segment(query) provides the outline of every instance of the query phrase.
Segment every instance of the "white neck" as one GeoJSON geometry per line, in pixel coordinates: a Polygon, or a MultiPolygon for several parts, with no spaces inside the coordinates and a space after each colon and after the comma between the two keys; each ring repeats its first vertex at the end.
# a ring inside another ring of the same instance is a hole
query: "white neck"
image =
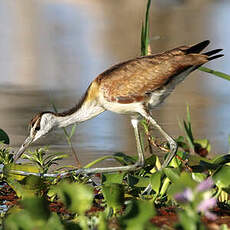
{"type": "Polygon", "coordinates": [[[76,111],[73,113],[69,115],[63,116],[56,116],[56,121],[57,127],[65,127],[75,123],[80,123],[90,119],[105,111],[105,109],[100,106],[95,102],[86,102],[76,111]]]}

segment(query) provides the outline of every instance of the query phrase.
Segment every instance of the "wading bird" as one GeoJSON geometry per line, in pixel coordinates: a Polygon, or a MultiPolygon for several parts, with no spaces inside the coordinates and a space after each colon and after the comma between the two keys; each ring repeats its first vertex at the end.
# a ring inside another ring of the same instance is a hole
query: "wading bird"
{"type": "Polygon", "coordinates": [[[86,172],[106,172],[132,170],[142,167],[144,163],[143,151],[141,146],[138,125],[140,118],[144,118],[159,131],[168,142],[170,147],[170,151],[163,164],[162,167],[167,167],[170,162],[175,155],[177,150],[177,145],[173,138],[168,135],[153,118],[150,113],[151,109],[162,103],[167,96],[174,90],[175,86],[187,77],[190,73],[209,61],[223,56],[222,54],[214,55],[223,49],[217,49],[204,53],[200,53],[210,42],[207,40],[192,46],[181,46],[171,50],[158,54],[139,57],[113,66],[97,76],[95,80],[89,86],[79,103],[74,107],[67,111],[61,113],[47,112],[42,112],[36,115],[31,121],[30,126],[31,127],[29,136],[15,155],[14,160],[16,161],[31,143],[37,140],[55,128],[65,127],[74,123],[80,123],[90,119],[107,110],[120,114],[129,114],[131,117],[131,123],[134,129],[137,144],[138,160],[135,164],[126,166],[102,168],[96,169],[85,169],[86,172]]]}

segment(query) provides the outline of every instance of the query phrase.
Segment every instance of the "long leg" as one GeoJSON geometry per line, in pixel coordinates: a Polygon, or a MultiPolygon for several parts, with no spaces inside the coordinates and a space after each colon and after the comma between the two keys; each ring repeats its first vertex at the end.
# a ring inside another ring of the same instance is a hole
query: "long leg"
{"type": "Polygon", "coordinates": [[[140,133],[138,128],[138,124],[139,122],[138,118],[134,117],[132,117],[131,120],[132,125],[134,129],[134,132],[136,140],[137,150],[138,154],[138,158],[137,165],[138,163],[140,167],[143,167],[144,165],[144,156],[142,147],[141,142],[140,133]]]}
{"type": "Polygon", "coordinates": [[[161,127],[151,116],[148,112],[142,112],[141,115],[149,121],[155,127],[156,127],[163,136],[168,142],[170,146],[170,152],[167,157],[163,163],[162,168],[164,168],[168,166],[172,159],[175,155],[177,151],[177,144],[174,139],[167,134],[161,127]]]}
{"type": "Polygon", "coordinates": [[[111,167],[101,168],[89,168],[85,169],[83,168],[76,171],[76,172],[85,174],[98,173],[108,172],[125,171],[133,171],[143,167],[144,163],[144,157],[140,139],[140,135],[138,127],[139,120],[135,117],[132,117],[131,119],[131,123],[134,129],[135,139],[136,137],[137,148],[138,156],[138,160],[135,164],[126,166],[111,167]]]}

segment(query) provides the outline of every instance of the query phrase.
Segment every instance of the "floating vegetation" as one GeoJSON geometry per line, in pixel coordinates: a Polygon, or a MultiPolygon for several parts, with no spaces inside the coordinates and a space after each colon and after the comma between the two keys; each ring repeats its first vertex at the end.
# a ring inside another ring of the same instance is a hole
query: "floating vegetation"
{"type": "MultiPolygon", "coordinates": [[[[146,158],[143,168],[132,172],[100,173],[93,175],[82,174],[81,170],[73,166],[53,167],[58,166],[58,162],[67,156],[66,154],[50,153],[46,147],[24,153],[25,164],[14,164],[13,155],[9,146],[10,140],[6,133],[0,128],[0,139],[1,143],[0,154],[1,171],[0,196],[1,229],[11,230],[52,229],[58,230],[67,229],[97,229],[101,230],[112,229],[133,229],[137,230],[148,229],[203,229],[214,227],[224,230],[230,228],[230,202],[229,198],[230,190],[230,154],[219,154],[211,158],[210,153],[211,146],[207,139],[195,139],[192,128],[192,120],[189,108],[187,106],[187,119],[179,124],[184,131],[185,136],[179,136],[176,140],[178,147],[177,153],[167,168],[162,169],[159,158],[153,154],[146,158]]],[[[151,0],[148,0],[145,22],[143,24],[141,36],[141,52],[143,56],[150,52],[149,38],[149,24],[148,19],[151,0]]],[[[128,156],[123,153],[117,153],[111,156],[101,157],[82,168],[89,168],[102,161],[109,158],[113,159],[123,166],[132,164],[137,161],[135,156],[128,156]]],[[[169,149],[167,144],[157,143],[149,130],[148,124],[142,120],[143,129],[147,137],[149,146],[154,146],[168,153],[169,149]]],[[[201,70],[229,80],[229,75],[202,67],[201,70]]],[[[71,138],[76,129],[74,125],[70,134],[64,130],[68,143],[72,149],[71,138]]]]}
{"type": "MultiPolygon", "coordinates": [[[[58,161],[64,158],[66,154],[50,154],[48,148],[41,148],[34,151],[29,151],[23,155],[27,162],[22,164],[14,164],[12,160],[11,148],[2,143],[0,151],[0,161],[4,165],[1,176],[2,180],[0,190],[2,225],[3,229],[115,229],[157,229],[157,227],[167,226],[172,229],[195,229],[203,229],[211,224],[229,224],[230,205],[229,201],[230,185],[229,179],[230,175],[230,154],[217,155],[213,158],[209,158],[210,145],[207,139],[196,140],[192,131],[192,123],[189,109],[187,109],[187,120],[182,121],[185,137],[181,136],[176,139],[179,147],[176,156],[167,168],[161,169],[159,158],[153,154],[145,159],[145,164],[143,168],[133,172],[97,174],[93,177],[79,173],[78,169],[68,170],[70,166],[58,169],[52,169],[52,165],[57,165],[58,161]],[[199,152],[206,152],[205,157],[199,152]]],[[[104,159],[111,158],[123,165],[133,164],[136,160],[136,156],[128,156],[123,153],[117,153],[111,156],[105,156],[90,163],[85,167],[91,167],[104,159]]],[[[225,225],[222,225],[222,229],[227,229],[225,225]]],[[[4,143],[4,137],[0,140],[4,143]]],[[[163,148],[167,151],[167,145],[163,148]]]]}

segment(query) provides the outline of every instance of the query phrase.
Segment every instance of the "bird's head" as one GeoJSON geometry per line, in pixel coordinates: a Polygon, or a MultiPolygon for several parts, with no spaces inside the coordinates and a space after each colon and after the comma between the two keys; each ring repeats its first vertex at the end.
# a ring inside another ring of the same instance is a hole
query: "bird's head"
{"type": "Polygon", "coordinates": [[[14,161],[16,161],[25,151],[32,142],[34,142],[51,131],[55,126],[56,123],[55,118],[55,114],[51,112],[44,112],[37,114],[31,121],[29,125],[30,130],[29,135],[24,142],[18,151],[14,156],[14,161]]]}

